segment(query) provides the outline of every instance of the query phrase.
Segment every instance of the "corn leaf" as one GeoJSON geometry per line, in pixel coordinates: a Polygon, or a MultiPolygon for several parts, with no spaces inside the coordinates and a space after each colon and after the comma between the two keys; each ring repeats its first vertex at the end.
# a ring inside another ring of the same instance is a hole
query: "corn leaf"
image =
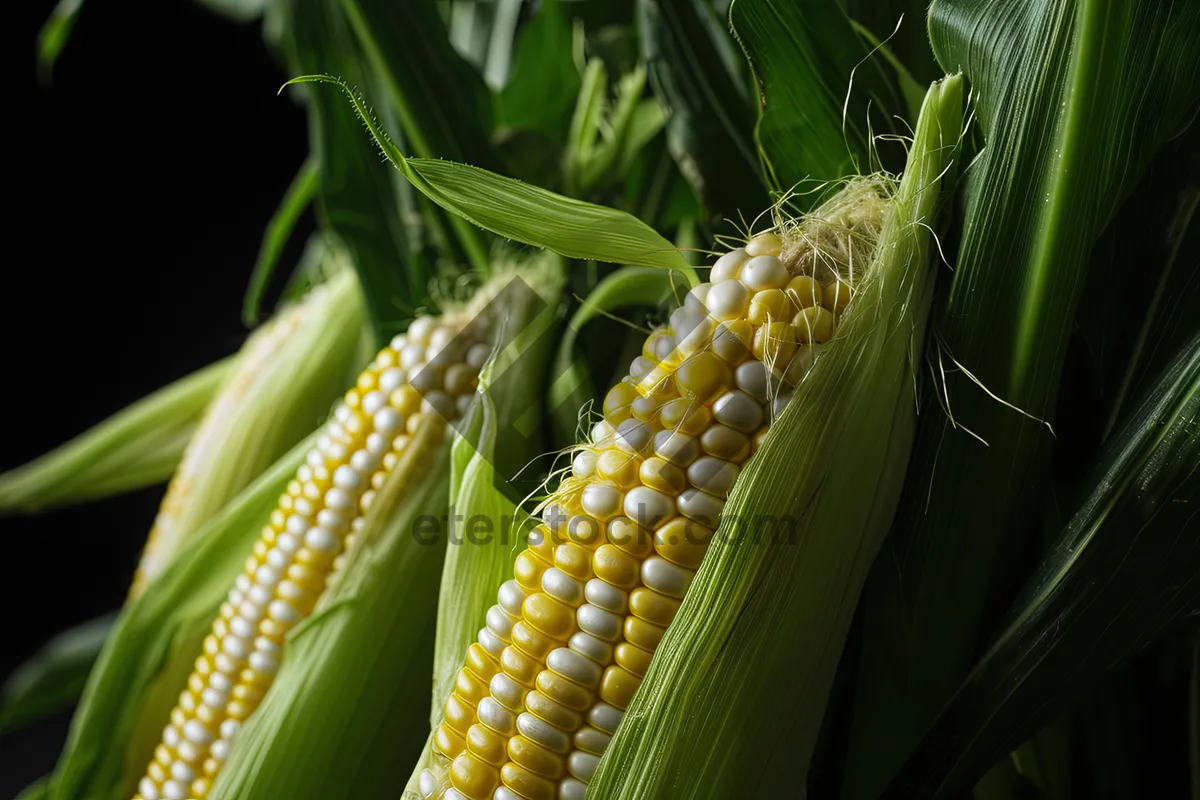
{"type": "Polygon", "coordinates": [[[261,531],[262,524],[316,439],[314,434],[278,461],[196,534],[193,543],[142,595],[124,607],[90,675],[54,776],[52,797],[56,800],[116,800],[130,796],[161,735],[162,727],[192,667],[197,652],[228,589],[261,531]]]}
{"type": "Polygon", "coordinates": [[[422,740],[427,708],[421,688],[427,685],[433,630],[433,610],[444,547],[439,529],[448,502],[444,420],[431,420],[416,434],[374,502],[358,540],[349,552],[346,570],[325,592],[313,613],[289,634],[280,669],[262,704],[244,727],[209,796],[213,798],[280,797],[294,798],[381,797],[403,780],[422,740]]]}
{"type": "Polygon", "coordinates": [[[911,476],[894,531],[864,600],[864,640],[846,777],[847,798],[874,798],[967,673],[982,641],[981,621],[996,581],[1013,580],[1005,568],[1035,525],[1038,502],[1046,485],[1051,421],[1065,355],[1093,244],[1164,142],[1180,133],[1193,117],[1200,97],[1200,5],[1060,0],[982,3],[977,0],[935,0],[930,11],[931,40],[943,68],[963,70],[971,84],[986,147],[970,170],[959,253],[936,319],[938,394],[950,415],[933,410],[922,419],[911,476]]]}
{"type": "Polygon", "coordinates": [[[364,53],[378,72],[407,143],[418,156],[425,158],[441,157],[489,166],[493,153],[489,139],[492,126],[491,98],[481,78],[451,47],[433,0],[410,0],[404,3],[385,2],[381,0],[340,0],[364,53]]]}
{"type": "Polygon", "coordinates": [[[887,530],[900,491],[915,425],[915,377],[932,289],[932,232],[943,180],[962,130],[962,80],[952,75],[931,88],[918,123],[907,170],[891,202],[870,271],[841,330],[815,365],[734,487],[709,550],[589,786],[589,797],[618,798],[803,795],[801,788],[862,582],[887,530]]]}
{"type": "MultiPolygon", "coordinates": [[[[755,133],[770,188],[786,193],[808,180],[822,182],[873,169],[873,135],[891,130],[891,114],[899,113],[906,107],[880,57],[867,59],[871,51],[839,4],[831,0],[803,3],[780,3],[767,0],[737,0],[730,6],[730,21],[756,75],[762,96],[755,133]]],[[[802,206],[816,201],[817,194],[798,195],[793,201],[802,206]]]]}
{"type": "MultiPolygon", "coordinates": [[[[551,143],[562,145],[565,141],[575,101],[582,80],[574,59],[574,36],[570,22],[560,0],[545,0],[537,13],[522,32],[507,82],[497,97],[497,127],[531,130],[543,133],[551,143]]],[[[458,159],[470,161],[478,166],[483,164],[469,159],[458,159]]]]}
{"type": "Polygon", "coordinates": [[[0,735],[11,733],[32,722],[66,708],[76,701],[83,690],[88,675],[99,654],[115,620],[115,613],[108,613],[73,627],[55,636],[9,676],[0,690],[0,735]]]}
{"type": "Polygon", "coordinates": [[[232,370],[235,358],[229,357],[206,367],[140,400],[67,443],[25,465],[0,475],[0,515],[27,513],[89,501],[166,481],[170,477],[211,401],[232,370]]]}
{"type": "MultiPolygon", "coordinates": [[[[350,254],[362,285],[378,343],[386,342],[405,327],[425,297],[433,271],[406,221],[413,218],[391,175],[379,162],[369,143],[363,140],[359,124],[352,111],[322,92],[308,92],[309,136],[319,169],[318,218],[323,228],[336,234],[350,254]]],[[[287,0],[281,4],[285,35],[282,45],[293,68],[304,71],[329,71],[344,75],[361,86],[369,83],[372,77],[366,69],[339,0],[287,0]]]]}
{"type": "Polygon", "coordinates": [[[1102,455],[1080,505],[1010,611],[1003,632],[989,648],[889,788],[888,797],[954,797],[993,761],[1033,732],[1051,714],[1095,683],[1100,676],[1200,609],[1200,518],[1195,511],[1200,498],[1200,338],[1198,334],[1185,348],[1102,455]]]}
{"type": "Polygon", "coordinates": [[[279,206],[266,228],[244,301],[242,315],[244,324],[253,325],[257,323],[264,294],[283,250],[300,217],[310,204],[318,189],[319,173],[317,162],[310,156],[304,163],[293,180],[279,206]]]}
{"type": "Polygon", "coordinates": [[[1079,336],[1089,356],[1096,386],[1091,394],[1071,399],[1092,410],[1102,437],[1106,437],[1125,410],[1124,406],[1148,376],[1152,378],[1198,325],[1194,319],[1185,319],[1179,301],[1187,297],[1189,284],[1198,284],[1192,291],[1200,290],[1200,275],[1192,265],[1200,263],[1200,252],[1187,242],[1200,240],[1200,173],[1178,167],[1188,156],[1181,140],[1164,148],[1119,211],[1119,224],[1109,225],[1095,248],[1078,313],[1079,336]],[[1127,280],[1132,267],[1136,270],[1137,280],[1127,280]]]}
{"type": "Polygon", "coordinates": [[[351,91],[343,80],[323,75],[310,75],[293,79],[290,83],[320,82],[337,84],[347,94],[357,112],[389,160],[418,190],[442,207],[483,228],[517,241],[548,249],[570,258],[581,258],[625,264],[680,269],[687,267],[687,262],[670,243],[644,223],[624,212],[568,198],[476,167],[447,161],[405,157],[378,123],[360,96],[351,91]]]}
{"type": "Polygon", "coordinates": [[[743,57],[710,0],[639,0],[637,6],[642,56],[647,65],[655,94],[669,110],[667,131],[671,154],[703,203],[708,219],[737,219],[739,214],[767,207],[768,197],[754,139],[755,112],[750,93],[751,84],[743,57]]]}

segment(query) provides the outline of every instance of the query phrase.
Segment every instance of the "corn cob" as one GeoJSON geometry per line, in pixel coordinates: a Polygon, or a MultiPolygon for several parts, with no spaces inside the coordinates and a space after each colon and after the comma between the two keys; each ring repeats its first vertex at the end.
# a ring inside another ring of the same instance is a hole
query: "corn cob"
{"type": "Polygon", "coordinates": [[[854,265],[868,263],[885,205],[879,193],[867,192],[836,221],[782,237],[770,231],[716,260],[707,283],[694,288],[666,326],[652,332],[629,372],[604,398],[602,419],[573,457],[571,474],[542,506],[542,521],[514,562],[514,578],[504,583],[466,657],[432,739],[432,766],[420,773],[416,786],[422,798],[445,800],[574,800],[581,797],[701,562],[741,468],[754,452],[848,309],[856,280],[854,265]]]}
{"type": "MultiPolygon", "coordinates": [[[[260,703],[278,670],[286,633],[310,613],[331,579],[336,575],[374,498],[393,469],[439,417],[451,423],[459,419],[470,405],[481,369],[492,348],[484,342],[490,325],[482,307],[488,297],[482,291],[474,304],[441,318],[421,317],[380,352],[339,403],[322,436],[289,485],[221,608],[142,780],[133,800],[176,800],[206,797],[242,725],[260,703]]],[[[445,424],[436,424],[437,438],[444,437],[445,424]]]]}

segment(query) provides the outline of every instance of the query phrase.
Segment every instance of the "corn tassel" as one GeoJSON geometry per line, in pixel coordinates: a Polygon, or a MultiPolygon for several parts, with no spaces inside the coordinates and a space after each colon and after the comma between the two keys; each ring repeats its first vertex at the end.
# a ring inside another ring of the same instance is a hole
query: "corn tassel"
{"type": "Polygon", "coordinates": [[[734,483],[845,314],[849,313],[863,264],[869,264],[886,208],[885,181],[861,180],[847,189],[812,219],[759,235],[715,261],[710,282],[694,288],[666,326],[652,332],[626,378],[611,389],[603,402],[603,418],[575,453],[570,475],[543,505],[542,521],[514,563],[514,578],[503,584],[475,643],[471,644],[432,738],[433,764],[417,777],[420,797],[444,800],[574,800],[582,795],[700,564],[734,483]]]}
{"type": "Polygon", "coordinates": [[[477,303],[441,318],[421,317],[380,352],[347,393],[277,506],[216,619],[142,780],[134,800],[177,800],[206,797],[243,723],[257,708],[277,672],[285,635],[308,614],[342,565],[344,551],[350,547],[374,498],[395,468],[409,469],[444,438],[445,421],[455,422],[471,403],[479,371],[491,350],[484,342],[489,320],[481,311],[487,295],[481,292],[477,303]]]}

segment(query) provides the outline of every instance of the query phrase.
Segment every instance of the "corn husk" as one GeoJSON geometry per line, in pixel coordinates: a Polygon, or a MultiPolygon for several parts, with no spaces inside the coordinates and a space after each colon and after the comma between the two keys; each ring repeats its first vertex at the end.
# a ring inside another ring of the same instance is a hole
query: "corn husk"
{"type": "Polygon", "coordinates": [[[363,330],[364,309],[360,289],[352,271],[346,268],[308,293],[302,301],[285,309],[251,336],[238,355],[236,367],[214,399],[170,483],[155,520],[134,579],[131,594],[136,596],[165,569],[200,527],[294,443],[312,431],[321,423],[358,365],[355,356],[363,330]]]}

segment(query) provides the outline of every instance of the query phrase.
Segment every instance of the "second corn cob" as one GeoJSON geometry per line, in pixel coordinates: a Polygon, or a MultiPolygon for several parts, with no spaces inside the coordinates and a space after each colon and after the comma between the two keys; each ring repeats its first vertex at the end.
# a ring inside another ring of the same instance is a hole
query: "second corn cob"
{"type": "Polygon", "coordinates": [[[219,612],[143,777],[133,800],[180,800],[206,797],[243,723],[257,708],[278,670],[286,633],[309,614],[338,569],[377,492],[402,458],[423,456],[409,449],[430,438],[420,433],[432,429],[441,440],[446,422],[456,422],[470,405],[480,370],[492,349],[485,343],[490,327],[485,305],[491,294],[483,290],[471,305],[440,318],[421,317],[378,354],[338,405],[323,434],[281,499],[219,612]]]}
{"type": "Polygon", "coordinates": [[[514,564],[514,579],[505,582],[465,660],[433,738],[433,765],[418,777],[420,796],[445,800],[543,800],[580,798],[677,609],[717,527],[725,501],[743,465],[759,447],[770,426],[849,307],[861,265],[868,264],[887,204],[881,183],[860,180],[803,227],[762,234],[716,261],[709,283],[696,287],[666,325],[652,333],[625,378],[604,398],[603,417],[574,456],[570,475],[543,507],[543,520],[514,564]]]}

